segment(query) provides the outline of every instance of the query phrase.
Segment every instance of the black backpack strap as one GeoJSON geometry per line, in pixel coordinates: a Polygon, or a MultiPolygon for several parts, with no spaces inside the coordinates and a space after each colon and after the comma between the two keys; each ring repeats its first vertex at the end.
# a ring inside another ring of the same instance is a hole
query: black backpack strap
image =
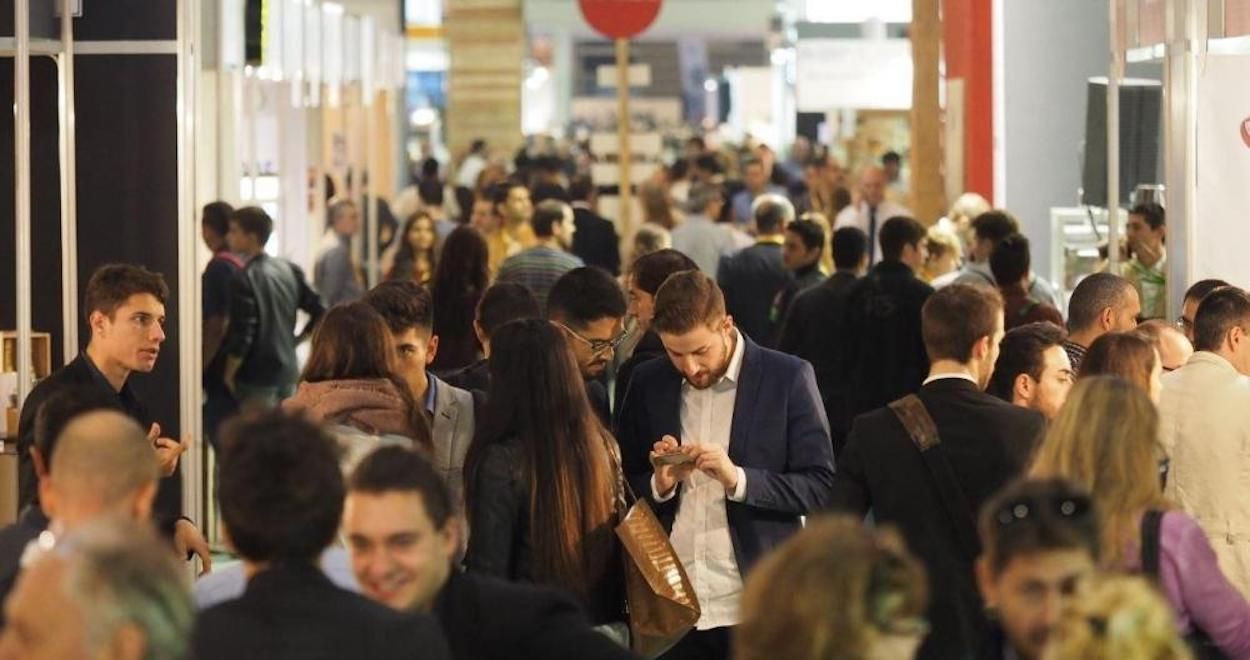
{"type": "Polygon", "coordinates": [[[1163,512],[1158,510],[1149,510],[1143,516],[1141,524],[1141,570],[1143,574],[1156,581],[1160,578],[1160,548],[1161,526],[1163,512]]]}
{"type": "Polygon", "coordinates": [[[942,446],[936,426],[923,403],[916,395],[911,394],[889,404],[891,410],[902,424],[919,452],[932,480],[942,506],[947,512],[955,534],[956,541],[965,554],[965,559],[974,560],[980,553],[980,545],[972,510],[942,446]]]}

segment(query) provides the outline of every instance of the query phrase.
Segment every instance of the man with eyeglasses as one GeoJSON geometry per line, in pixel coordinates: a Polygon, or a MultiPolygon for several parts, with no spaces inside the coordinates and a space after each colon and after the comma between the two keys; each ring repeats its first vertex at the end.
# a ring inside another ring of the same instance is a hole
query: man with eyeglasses
{"type": "MultiPolygon", "coordinates": [[[[84,310],[90,330],[90,339],[86,348],[78,357],[36,385],[22,406],[18,427],[19,483],[18,509],[38,502],[36,471],[31,450],[35,443],[36,414],[54,394],[77,387],[88,387],[103,393],[121,410],[146,430],[147,440],[155,453],[162,475],[170,478],[176,471],[180,456],[188,445],[162,435],[161,428],[130,384],[132,373],[149,373],[154,369],[165,337],[165,301],[170,293],[162,275],[132,264],[109,264],[100,267],[91,275],[86,288],[84,310]]],[[[155,516],[163,532],[173,537],[180,552],[194,551],[208,567],[211,553],[207,544],[194,524],[182,516],[175,497],[177,485],[172,479],[162,479],[155,516]]]]}
{"type": "Polygon", "coordinates": [[[1204,298],[1213,291],[1221,287],[1230,285],[1221,279],[1204,279],[1195,283],[1185,292],[1183,300],[1182,315],[1176,319],[1175,324],[1192,343],[1194,340],[1194,319],[1199,305],[1204,298]]]}
{"type": "Polygon", "coordinates": [[[1049,636],[1058,624],[1066,604],[1079,595],[1082,583],[1096,573],[1099,548],[1099,530],[1097,517],[1089,496],[1073,485],[1062,480],[1021,481],[1006,488],[982,509],[979,524],[980,538],[985,550],[977,562],[977,582],[993,621],[975,657],[979,660],[1035,660],[1041,657],[1049,636]]]}
{"type": "Polygon", "coordinates": [[[1207,534],[1229,581],[1245,593],[1250,593],[1250,515],[1242,498],[1250,465],[1250,337],[1250,293],[1230,286],[1217,289],[1203,297],[1194,317],[1195,352],[1185,366],[1163,377],[1159,408],[1161,441],[1172,462],[1166,493],[1184,510],[1198,520],[1207,534]]]}
{"type": "Polygon", "coordinates": [[[616,348],[629,336],[624,328],[624,319],[627,309],[626,297],[617,281],[604,270],[592,267],[578,267],[564,274],[551,288],[547,301],[547,318],[562,329],[574,353],[587,389],[587,395],[594,410],[606,428],[611,425],[611,409],[604,378],[607,367],[614,358],[616,348]]]}

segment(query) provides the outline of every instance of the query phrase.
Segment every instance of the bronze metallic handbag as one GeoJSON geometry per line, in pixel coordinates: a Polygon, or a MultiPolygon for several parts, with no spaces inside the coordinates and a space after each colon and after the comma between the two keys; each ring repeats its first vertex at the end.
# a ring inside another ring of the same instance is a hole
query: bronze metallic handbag
{"type": "Polygon", "coordinates": [[[662,525],[646,501],[633,496],[634,502],[614,529],[624,548],[625,582],[633,651],[647,658],[654,658],[671,648],[694,627],[701,615],[701,609],[691,582],[662,525]]]}

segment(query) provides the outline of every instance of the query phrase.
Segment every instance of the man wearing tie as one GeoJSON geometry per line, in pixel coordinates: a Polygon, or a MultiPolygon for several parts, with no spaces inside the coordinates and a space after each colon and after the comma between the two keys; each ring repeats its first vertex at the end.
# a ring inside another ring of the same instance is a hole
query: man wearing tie
{"type": "Polygon", "coordinates": [[[870,261],[873,266],[881,260],[881,252],[878,239],[878,230],[885,221],[896,216],[911,216],[911,212],[902,206],[885,200],[887,178],[884,170],[877,166],[868,166],[862,172],[860,178],[859,202],[842,210],[836,217],[835,229],[850,226],[856,227],[864,231],[868,238],[870,261]]]}

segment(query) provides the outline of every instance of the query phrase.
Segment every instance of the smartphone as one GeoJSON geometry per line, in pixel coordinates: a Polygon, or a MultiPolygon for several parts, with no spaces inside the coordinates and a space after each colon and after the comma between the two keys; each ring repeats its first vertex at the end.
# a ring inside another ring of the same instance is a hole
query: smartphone
{"type": "Polygon", "coordinates": [[[675,451],[669,453],[661,454],[656,457],[655,462],[660,465],[679,465],[693,462],[694,458],[680,451],[675,451]]]}

